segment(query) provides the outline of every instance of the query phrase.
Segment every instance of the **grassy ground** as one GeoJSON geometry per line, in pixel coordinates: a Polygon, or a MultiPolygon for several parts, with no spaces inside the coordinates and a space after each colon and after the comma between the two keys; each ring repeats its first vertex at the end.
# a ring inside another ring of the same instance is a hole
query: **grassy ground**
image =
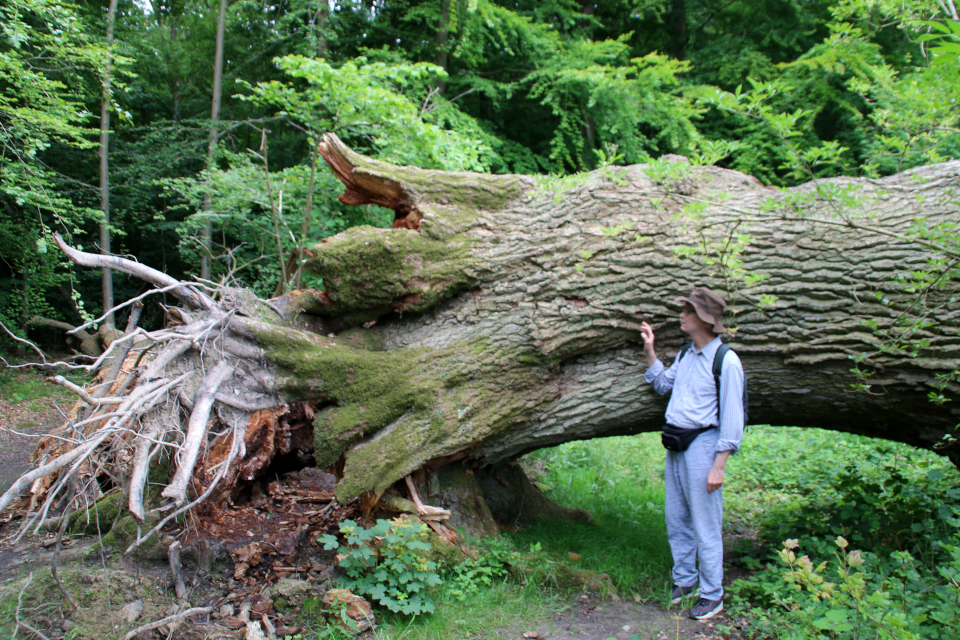
{"type": "MultiPolygon", "coordinates": [[[[913,551],[920,563],[936,567],[934,532],[941,540],[950,535],[950,516],[960,475],[945,458],[901,444],[821,430],[750,426],[741,452],[728,462],[725,489],[725,535],[737,541],[733,554],[740,573],[759,570],[757,582],[783,586],[774,560],[783,540],[796,537],[813,549],[836,549],[832,539],[841,534],[873,555],[899,550],[913,551]]],[[[548,496],[563,505],[591,510],[597,521],[593,526],[555,520],[508,533],[506,538],[520,550],[538,544],[546,558],[609,574],[619,595],[664,602],[669,584],[670,556],[663,523],[663,451],[656,433],[571,443],[533,454],[524,461],[548,496]]],[[[557,607],[557,590],[521,588],[507,580],[463,603],[440,595],[437,614],[412,620],[385,619],[378,638],[420,638],[485,637],[479,630],[495,629],[507,620],[532,620],[557,607]]],[[[736,613],[749,615],[752,583],[749,577],[733,588],[731,601],[736,613]]],[[[776,637],[777,620],[753,629],[761,637],[776,637]]]]}
{"type": "Polygon", "coordinates": [[[586,509],[594,515],[597,524],[591,526],[565,521],[549,521],[509,534],[521,547],[539,542],[545,550],[559,558],[568,557],[571,552],[582,558],[577,561],[578,566],[608,574],[620,595],[648,598],[663,596],[669,587],[668,573],[671,562],[663,518],[664,490],[662,475],[663,451],[657,434],[645,434],[640,436],[609,438],[570,443],[561,447],[534,453],[527,461],[531,470],[544,469],[539,476],[540,487],[555,501],[566,506],[586,509]]]}

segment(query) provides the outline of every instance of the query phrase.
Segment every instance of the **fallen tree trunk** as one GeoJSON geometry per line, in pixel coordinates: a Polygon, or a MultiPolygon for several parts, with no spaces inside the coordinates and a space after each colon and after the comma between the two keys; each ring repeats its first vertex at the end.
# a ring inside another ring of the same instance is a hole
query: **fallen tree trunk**
{"type": "MultiPolygon", "coordinates": [[[[957,425],[956,409],[927,400],[933,384],[953,393],[955,384],[937,379],[958,369],[956,283],[946,276],[913,292],[897,275],[930,268],[931,257],[952,265],[957,258],[935,235],[916,233],[917,218],[929,227],[960,222],[954,198],[960,162],[931,166],[882,180],[833,179],[780,192],[738,172],[666,161],[649,166],[613,167],[565,179],[447,173],[390,165],[357,155],[329,134],[319,150],[346,187],[344,203],[384,205],[397,211],[394,229],[352,228],[313,247],[305,268],[323,277],[325,291],[298,291],[267,302],[239,290],[202,291],[135,263],[63,249],[78,263],[126,271],[174,291],[183,304],[166,330],[127,336],[157,353],[148,366],[130,369],[125,404],[92,408],[70,428],[103,451],[95,463],[132,483],[125,492],[131,513],[144,518],[148,470],[169,454],[171,467],[152,496],[155,509],[188,508],[198,500],[227,495],[231,486],[261,474],[276,457],[298,451],[339,472],[336,493],[341,502],[366,493],[375,497],[416,470],[459,465],[510,485],[496,469],[528,452],[572,440],[660,430],[666,403],[643,382],[641,320],[655,326],[660,352],[675,353],[684,343],[672,298],[702,284],[723,292],[730,302],[730,338],[749,376],[751,422],[836,429],[936,449],[957,425]],[[874,373],[866,380],[851,373],[855,360],[874,373]]],[[[49,466],[73,444],[48,444],[41,460],[49,466]]],[[[960,448],[947,446],[941,451],[960,464],[960,448]]],[[[56,472],[79,473],[73,457],[56,472]]],[[[11,491],[0,500],[5,507],[17,496],[11,491]]]]}

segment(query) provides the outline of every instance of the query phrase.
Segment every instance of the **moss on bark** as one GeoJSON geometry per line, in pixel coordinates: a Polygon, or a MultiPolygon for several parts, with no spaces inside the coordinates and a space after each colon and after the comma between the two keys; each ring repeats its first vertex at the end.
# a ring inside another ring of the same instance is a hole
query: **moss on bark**
{"type": "Polygon", "coordinates": [[[374,434],[409,411],[426,409],[431,393],[429,382],[422,373],[422,352],[415,350],[373,351],[348,345],[356,342],[355,336],[347,338],[348,343],[279,327],[257,333],[258,342],[266,349],[268,358],[279,366],[284,374],[279,380],[281,388],[292,398],[329,403],[314,419],[315,457],[319,466],[324,467],[334,463],[352,443],[364,436],[374,434]]]}
{"type": "Polygon", "coordinates": [[[320,311],[326,316],[363,313],[355,321],[374,318],[391,311],[408,312],[422,312],[432,308],[468,287],[473,282],[467,271],[477,261],[470,251],[471,241],[462,235],[440,241],[406,229],[387,230],[362,226],[349,229],[313,249],[313,255],[304,266],[307,270],[322,277],[331,304],[320,311]]]}

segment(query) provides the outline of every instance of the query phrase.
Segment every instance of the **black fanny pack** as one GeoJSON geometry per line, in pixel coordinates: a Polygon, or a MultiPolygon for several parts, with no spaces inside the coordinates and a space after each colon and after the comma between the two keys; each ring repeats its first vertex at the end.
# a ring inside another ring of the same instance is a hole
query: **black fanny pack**
{"type": "Polygon", "coordinates": [[[664,426],[662,436],[662,443],[665,448],[672,451],[679,452],[685,451],[698,435],[706,431],[716,428],[717,427],[708,427],[700,429],[687,429],[679,428],[668,424],[664,426]]]}

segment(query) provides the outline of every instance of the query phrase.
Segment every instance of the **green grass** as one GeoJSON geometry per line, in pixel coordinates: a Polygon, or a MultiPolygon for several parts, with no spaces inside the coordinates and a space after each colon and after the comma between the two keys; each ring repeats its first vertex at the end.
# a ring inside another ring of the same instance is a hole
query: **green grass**
{"type": "Polygon", "coordinates": [[[568,443],[559,447],[537,452],[527,459],[528,467],[543,469],[537,480],[550,498],[565,506],[586,509],[596,518],[596,524],[588,525],[567,521],[547,521],[509,533],[509,537],[522,547],[539,542],[547,553],[576,567],[608,574],[618,592],[625,595],[637,594],[645,598],[662,595],[669,585],[670,552],[666,539],[663,516],[664,488],[662,474],[663,452],[658,433],[629,437],[616,437],[568,443]],[[570,561],[569,552],[582,556],[580,560],[570,561]]]}
{"type": "MultiPolygon", "coordinates": [[[[492,630],[507,627],[526,630],[536,628],[541,621],[562,610],[565,606],[554,596],[541,590],[532,581],[523,586],[509,579],[496,582],[492,587],[480,590],[462,602],[445,594],[441,588],[436,604],[437,608],[434,614],[413,618],[385,613],[378,622],[379,626],[373,637],[379,640],[448,640],[452,638],[467,638],[489,637],[492,630]]],[[[515,636],[522,636],[522,631],[515,636]]]]}
{"type": "MultiPolygon", "coordinates": [[[[35,371],[12,369],[0,366],[0,399],[15,403],[28,402],[31,410],[38,411],[44,408],[43,400],[52,396],[67,398],[71,395],[66,389],[43,379],[42,375],[35,371]]],[[[82,376],[68,374],[67,377],[78,384],[83,384],[82,376]]]]}

